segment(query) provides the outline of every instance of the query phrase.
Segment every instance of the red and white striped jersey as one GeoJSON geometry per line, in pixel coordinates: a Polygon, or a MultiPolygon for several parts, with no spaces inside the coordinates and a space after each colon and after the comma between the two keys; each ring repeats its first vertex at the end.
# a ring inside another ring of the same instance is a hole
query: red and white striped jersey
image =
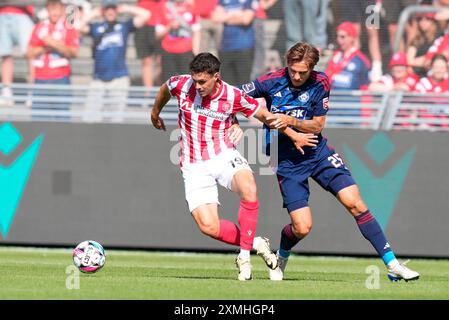
{"type": "Polygon", "coordinates": [[[415,91],[421,93],[438,93],[449,92],[449,78],[447,78],[441,82],[437,82],[430,77],[428,76],[429,77],[424,77],[420,79],[420,81],[416,84],[415,91]]]}
{"type": "Polygon", "coordinates": [[[389,90],[393,90],[395,85],[398,84],[402,84],[402,83],[408,86],[408,91],[412,91],[414,90],[416,85],[419,81],[420,80],[417,75],[413,74],[414,73],[410,73],[401,81],[399,81],[391,76],[390,74],[386,74],[382,76],[379,80],[379,83],[381,83],[385,85],[389,90]]]}
{"type": "Polygon", "coordinates": [[[218,155],[224,150],[234,148],[234,146],[228,138],[227,131],[232,124],[236,121],[235,115],[239,112],[243,113],[245,117],[251,117],[256,113],[260,106],[259,102],[242,91],[222,81],[219,90],[212,96],[202,98],[198,93],[195,87],[194,81],[190,75],[180,75],[171,77],[166,83],[169,89],[171,95],[177,98],[179,109],[178,124],[181,131],[180,143],[181,149],[181,159],[180,166],[186,163],[194,163],[200,161],[206,161],[218,155]]]}

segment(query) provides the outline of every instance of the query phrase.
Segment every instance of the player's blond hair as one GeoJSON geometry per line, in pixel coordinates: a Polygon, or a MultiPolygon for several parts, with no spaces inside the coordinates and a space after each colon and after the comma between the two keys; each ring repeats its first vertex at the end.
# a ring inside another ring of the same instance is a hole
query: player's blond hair
{"type": "Polygon", "coordinates": [[[310,69],[313,69],[318,62],[320,57],[320,54],[317,48],[307,43],[303,42],[299,42],[290,48],[287,52],[285,56],[286,61],[288,65],[299,62],[304,62],[308,65],[310,69]]]}

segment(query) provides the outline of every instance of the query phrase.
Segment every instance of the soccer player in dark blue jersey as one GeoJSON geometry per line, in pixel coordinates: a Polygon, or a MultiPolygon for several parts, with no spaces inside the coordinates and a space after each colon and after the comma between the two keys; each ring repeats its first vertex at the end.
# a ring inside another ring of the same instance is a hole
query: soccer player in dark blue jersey
{"type": "MultiPolygon", "coordinates": [[[[291,222],[284,227],[281,233],[280,247],[277,253],[279,266],[274,270],[270,270],[270,280],[282,280],[291,249],[302,239],[310,233],[312,226],[312,214],[308,203],[309,195],[309,178],[313,179],[324,189],[332,193],[354,218],[362,234],[373,246],[387,267],[389,278],[393,280],[416,280],[420,275],[398,262],[380,226],[367,207],[360,194],[359,189],[339,154],[327,145],[327,140],[321,133],[324,127],[329,104],[330,87],[328,78],[325,73],[313,70],[319,59],[319,53],[316,48],[306,43],[297,43],[286,54],[287,67],[270,73],[242,86],[246,93],[256,98],[265,98],[268,109],[274,114],[269,119],[270,128],[275,129],[290,127],[300,132],[317,134],[317,146],[303,148],[304,154],[298,151],[288,137],[282,134],[278,135],[278,166],[276,172],[284,204],[291,217],[291,222]]],[[[274,137],[270,132],[267,136],[267,149],[268,153],[274,137]]]]}

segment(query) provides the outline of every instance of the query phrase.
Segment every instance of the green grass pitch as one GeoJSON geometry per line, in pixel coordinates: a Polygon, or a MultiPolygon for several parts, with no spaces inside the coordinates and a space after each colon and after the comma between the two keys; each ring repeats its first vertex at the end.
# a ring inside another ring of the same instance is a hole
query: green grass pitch
{"type": "Polygon", "coordinates": [[[379,259],[326,257],[307,257],[294,254],[290,259],[284,282],[273,282],[268,279],[268,271],[262,260],[257,255],[252,256],[254,280],[246,282],[237,281],[237,270],[234,265],[235,254],[203,254],[110,250],[106,250],[107,258],[105,267],[96,274],[79,274],[79,288],[67,289],[76,285],[73,276],[72,262],[71,249],[47,249],[8,247],[0,247],[0,299],[167,299],[171,300],[188,299],[214,300],[219,299],[292,299],[296,300],[309,299],[449,299],[449,260],[412,260],[408,265],[421,273],[421,278],[417,281],[407,283],[403,281],[395,283],[389,281],[382,263],[379,259]],[[366,287],[367,278],[374,275],[365,271],[376,265],[380,271],[379,289],[370,289],[366,287]]]}

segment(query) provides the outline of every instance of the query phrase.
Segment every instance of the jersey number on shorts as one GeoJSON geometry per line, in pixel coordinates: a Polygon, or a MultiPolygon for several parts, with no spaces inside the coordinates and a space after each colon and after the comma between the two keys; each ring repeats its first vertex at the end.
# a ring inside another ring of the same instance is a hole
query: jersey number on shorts
{"type": "Polygon", "coordinates": [[[244,159],[240,157],[236,157],[236,158],[228,162],[233,166],[231,167],[236,168],[237,166],[248,165],[247,161],[244,159]]]}
{"type": "Polygon", "coordinates": [[[340,157],[338,153],[336,153],[331,156],[328,157],[328,161],[330,161],[332,165],[336,168],[338,168],[345,164],[344,163],[342,159],[340,157]]]}

